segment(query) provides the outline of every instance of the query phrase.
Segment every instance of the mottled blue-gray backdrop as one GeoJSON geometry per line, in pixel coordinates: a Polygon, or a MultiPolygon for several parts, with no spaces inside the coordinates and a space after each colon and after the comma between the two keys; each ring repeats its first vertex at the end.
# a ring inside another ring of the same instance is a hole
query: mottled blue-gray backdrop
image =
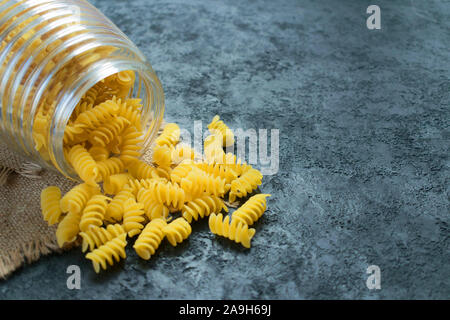
{"type": "Polygon", "coordinates": [[[280,129],[280,173],[265,178],[261,190],[272,194],[267,213],[256,225],[257,232],[251,251],[210,234],[206,221],[196,223],[191,238],[176,249],[165,243],[149,262],[140,260],[131,249],[125,262],[100,275],[95,274],[89,261],[77,250],[60,255],[51,255],[18,270],[6,281],[0,282],[0,299],[21,298],[41,299],[142,298],[292,299],[333,298],[377,299],[450,298],[449,237],[449,92],[450,3],[442,1],[322,1],[315,0],[245,1],[201,1],[91,0],[139,46],[148,57],[163,84],[166,98],[166,118],[192,131],[194,120],[201,120],[206,124],[217,112],[232,128],[280,129]],[[366,7],[373,2],[381,7],[381,30],[369,31],[366,26],[366,7]],[[82,273],[81,290],[66,289],[66,267],[71,264],[80,265],[82,273]],[[373,263],[381,268],[381,290],[371,291],[366,286],[366,268],[373,263]]]}

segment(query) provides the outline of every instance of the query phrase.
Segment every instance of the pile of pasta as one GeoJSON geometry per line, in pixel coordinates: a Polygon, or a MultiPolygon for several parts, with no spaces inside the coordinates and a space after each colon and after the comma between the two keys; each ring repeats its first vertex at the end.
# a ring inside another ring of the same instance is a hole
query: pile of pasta
{"type": "MultiPolygon", "coordinates": [[[[64,136],[64,147],[66,158],[83,182],[63,195],[57,186],[49,186],[41,192],[41,205],[43,217],[50,225],[57,224],[56,238],[60,247],[81,239],[81,249],[92,262],[96,273],[126,257],[125,249],[129,241],[134,240],[133,248],[142,259],[150,259],[165,238],[171,245],[176,246],[189,237],[192,231],[191,224],[200,219],[208,218],[211,232],[241,244],[249,249],[256,229],[250,227],[262,216],[266,208],[266,199],[270,194],[258,194],[250,196],[261,185],[263,176],[259,171],[230,153],[225,152],[224,147],[234,144],[234,134],[217,115],[208,126],[210,134],[204,142],[204,154],[199,154],[189,146],[180,142],[180,127],[174,123],[168,123],[152,145],[153,153],[152,164],[141,161],[143,137],[140,114],[142,106],[139,99],[121,99],[110,93],[107,81],[100,84],[88,93],[74,111],[64,136]],[[246,198],[248,200],[230,215],[227,203],[246,198]]],[[[122,81],[131,80],[133,76],[124,74],[122,81]]]]}

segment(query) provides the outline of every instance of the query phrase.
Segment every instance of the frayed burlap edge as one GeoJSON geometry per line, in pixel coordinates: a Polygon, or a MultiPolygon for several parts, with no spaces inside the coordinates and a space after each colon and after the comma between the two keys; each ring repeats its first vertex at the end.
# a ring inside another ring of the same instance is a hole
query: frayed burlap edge
{"type": "MultiPolygon", "coordinates": [[[[67,244],[60,248],[57,243],[55,233],[57,227],[50,227],[53,231],[37,239],[20,244],[16,250],[6,253],[0,253],[0,280],[7,280],[10,275],[19,268],[27,264],[35,262],[44,256],[55,253],[59,254],[72,249],[81,245],[81,239],[79,238],[72,243],[67,244]]],[[[36,179],[36,183],[42,183],[42,176],[47,176],[49,173],[36,164],[29,162],[24,162],[14,169],[0,166],[0,180],[4,180],[0,182],[0,186],[6,187],[7,180],[13,172],[31,180],[36,179]]],[[[142,159],[150,164],[152,157],[152,148],[148,148],[142,159]]],[[[59,184],[63,183],[66,190],[72,186],[73,182],[68,179],[66,184],[59,179],[59,184]]],[[[159,136],[167,123],[163,121],[158,134],[159,136]]],[[[41,215],[40,207],[37,214],[41,215]]]]}
{"type": "Polygon", "coordinates": [[[54,253],[63,253],[63,252],[74,248],[80,246],[80,241],[78,240],[72,243],[66,245],[61,248],[58,245],[54,235],[48,235],[38,240],[25,243],[21,245],[20,249],[5,256],[4,255],[0,256],[0,280],[6,280],[12,273],[25,264],[30,264],[37,261],[42,257],[54,253]]]}

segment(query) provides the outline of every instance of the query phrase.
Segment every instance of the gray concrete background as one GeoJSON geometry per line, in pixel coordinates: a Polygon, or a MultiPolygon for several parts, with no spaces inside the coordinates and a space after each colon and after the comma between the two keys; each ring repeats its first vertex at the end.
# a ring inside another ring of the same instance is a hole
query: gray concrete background
{"type": "Polygon", "coordinates": [[[280,169],[277,175],[265,177],[261,190],[271,194],[268,211],[255,227],[257,231],[250,251],[213,236],[204,221],[196,224],[189,240],[174,249],[165,243],[149,262],[140,260],[132,250],[128,250],[128,259],[98,276],[78,250],[46,257],[17,271],[6,281],[0,282],[0,298],[63,299],[345,299],[450,299],[449,234],[449,91],[450,5],[449,1],[325,1],[321,0],[239,1],[199,1],[91,0],[109,17],[144,51],[161,80],[166,94],[166,118],[192,131],[194,119],[208,122],[216,112],[233,128],[280,129],[280,169]],[[375,3],[381,7],[382,30],[371,31],[366,28],[366,7],[375,3]],[[82,272],[81,290],[70,291],[66,287],[66,267],[72,264],[80,265],[82,272]],[[366,268],[373,263],[381,268],[381,290],[371,291],[366,286],[366,268]]]}

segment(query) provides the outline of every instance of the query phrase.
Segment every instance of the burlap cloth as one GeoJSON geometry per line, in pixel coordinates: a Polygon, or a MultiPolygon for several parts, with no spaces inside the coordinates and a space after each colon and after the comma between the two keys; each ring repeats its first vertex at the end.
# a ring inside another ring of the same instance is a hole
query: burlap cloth
{"type": "MultiPolygon", "coordinates": [[[[63,248],[58,247],[55,236],[56,226],[49,227],[42,217],[40,206],[40,196],[41,190],[50,185],[55,185],[61,188],[63,194],[71,189],[76,183],[66,178],[62,175],[48,170],[44,170],[34,164],[26,161],[9,150],[4,143],[0,140],[0,279],[4,279],[15,270],[24,264],[38,260],[41,256],[56,252],[60,252],[72,248],[73,244],[63,248]]],[[[152,156],[151,148],[144,155],[142,160],[150,163],[152,156]]]]}

